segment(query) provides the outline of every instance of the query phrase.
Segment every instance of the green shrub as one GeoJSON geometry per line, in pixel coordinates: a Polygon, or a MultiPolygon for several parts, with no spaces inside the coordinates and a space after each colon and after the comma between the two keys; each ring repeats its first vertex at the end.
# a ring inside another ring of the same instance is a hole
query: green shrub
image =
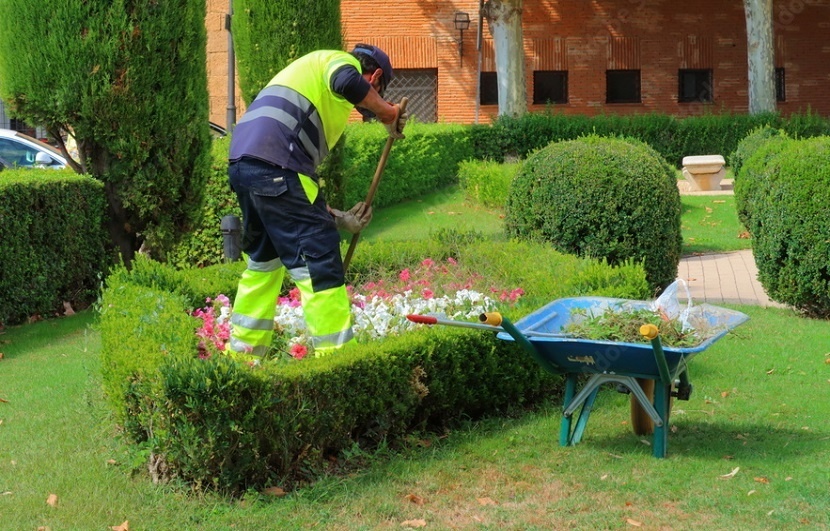
{"type": "Polygon", "coordinates": [[[68,170],[57,171],[49,169],[9,169],[0,173],[0,220],[3,234],[0,240],[0,308],[0,324],[18,324],[35,315],[50,316],[64,313],[63,303],[68,302],[76,309],[85,308],[96,299],[102,277],[113,263],[113,256],[105,251],[107,238],[104,219],[106,210],[104,184],[86,176],[80,176],[68,170]]]}
{"type": "MultiPolygon", "coordinates": [[[[500,341],[492,334],[451,327],[426,327],[404,335],[352,346],[329,356],[285,363],[269,363],[254,371],[221,355],[200,359],[197,355],[195,330],[200,323],[188,313],[201,305],[206,291],[232,283],[235,264],[183,271],[141,259],[130,272],[122,269],[110,276],[100,305],[104,386],[128,437],[150,456],[153,473],[161,478],[174,475],[198,487],[240,491],[276,482],[287,485],[312,478],[326,461],[325,457],[356,444],[368,449],[383,441],[394,447],[410,431],[454,426],[462,418],[473,418],[535,404],[559,391],[560,377],[544,371],[512,342],[500,341]]],[[[428,256],[438,261],[445,241],[455,241],[459,260],[497,282],[523,287],[529,303],[508,310],[514,320],[553,298],[582,294],[615,295],[637,298],[648,292],[643,268],[629,264],[618,269],[554,251],[548,246],[516,241],[501,245],[458,234],[443,234],[424,244],[368,244],[355,263],[364,275],[372,267],[395,273],[399,267],[412,267],[428,256]],[[622,294],[621,285],[630,285],[633,291],[622,294]],[[587,291],[568,292],[576,284],[587,291]]]]}
{"type": "Polygon", "coordinates": [[[771,127],[768,124],[753,130],[740,141],[734,151],[727,156],[727,163],[732,170],[735,177],[739,175],[744,162],[760,147],[769,140],[779,137],[788,137],[785,131],[771,127]]]}
{"type": "Polygon", "coordinates": [[[770,161],[778,156],[792,140],[783,132],[773,133],[774,129],[758,131],[757,136],[751,135],[747,138],[746,143],[741,145],[736,161],[740,168],[739,173],[735,174],[734,191],[737,214],[739,219],[751,234],[755,233],[753,226],[754,210],[760,202],[766,201],[765,197],[770,193],[767,184],[768,176],[773,167],[769,166],[770,161]]]}
{"type": "Polygon", "coordinates": [[[789,304],[811,316],[825,318],[830,317],[830,218],[827,214],[830,200],[830,137],[818,137],[804,140],[783,143],[764,153],[762,147],[746,164],[745,174],[753,164],[763,162],[762,179],[755,178],[752,184],[759,189],[750,196],[750,230],[753,240],[753,251],[758,268],[760,281],[771,298],[780,302],[789,304]]]}
{"type": "Polygon", "coordinates": [[[681,207],[675,172],[658,153],[642,142],[591,136],[579,140],[554,143],[528,158],[513,182],[506,208],[506,229],[511,236],[552,242],[559,251],[606,260],[616,266],[630,259],[643,263],[649,283],[655,288],[665,287],[675,279],[680,258],[681,241],[680,224],[681,207]]]}
{"type": "Polygon", "coordinates": [[[678,168],[684,155],[729,154],[749,131],[763,125],[785,128],[792,136],[797,132],[806,136],[825,133],[829,121],[817,115],[794,115],[785,120],[774,114],[749,115],[713,114],[683,118],[659,114],[621,116],[617,115],[573,116],[550,112],[524,114],[520,117],[500,117],[490,126],[473,126],[469,131],[475,158],[500,162],[512,158],[523,158],[554,141],[571,140],[587,135],[632,137],[648,144],[678,168]]]}
{"type": "Polygon", "coordinates": [[[166,256],[167,261],[180,268],[199,267],[221,263],[224,259],[223,240],[221,229],[221,221],[224,216],[231,215],[241,217],[241,212],[236,197],[228,182],[228,161],[229,137],[213,140],[211,152],[211,170],[205,186],[204,195],[199,224],[194,226],[166,256]]]}
{"type": "MultiPolygon", "coordinates": [[[[372,206],[382,207],[420,196],[458,181],[456,174],[460,162],[471,157],[472,152],[465,126],[449,124],[431,124],[409,123],[406,129],[406,138],[394,143],[372,206]]],[[[328,202],[335,207],[349,207],[359,201],[365,200],[388,137],[386,130],[379,124],[356,123],[347,127],[342,144],[342,151],[319,173],[326,184],[325,192],[328,202]]]]}
{"type": "Polygon", "coordinates": [[[463,162],[459,165],[458,174],[459,182],[467,197],[478,203],[488,207],[504,207],[511,183],[520,167],[519,163],[499,163],[491,161],[475,161],[471,160],[463,162]]]}

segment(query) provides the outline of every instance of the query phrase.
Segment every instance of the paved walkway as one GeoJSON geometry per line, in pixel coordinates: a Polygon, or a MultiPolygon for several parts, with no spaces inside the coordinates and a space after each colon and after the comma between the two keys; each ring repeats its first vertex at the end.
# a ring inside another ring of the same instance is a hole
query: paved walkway
{"type": "MultiPolygon", "coordinates": [[[[758,272],[751,249],[732,252],[688,256],[681,259],[678,269],[678,277],[684,279],[687,283],[693,303],[708,303],[713,304],[726,303],[756,305],[764,307],[787,307],[769,299],[757,278],[758,272]]],[[[728,195],[733,193],[731,180],[723,180],[721,191],[689,192],[688,183],[679,180],[678,186],[682,194],[713,195],[728,195]]]]}

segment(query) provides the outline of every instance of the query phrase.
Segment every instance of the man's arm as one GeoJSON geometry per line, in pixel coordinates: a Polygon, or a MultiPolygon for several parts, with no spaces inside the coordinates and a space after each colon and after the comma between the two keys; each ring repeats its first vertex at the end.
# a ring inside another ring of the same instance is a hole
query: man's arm
{"type": "Polygon", "coordinates": [[[386,102],[380,95],[353,66],[348,65],[340,68],[333,74],[331,84],[332,91],[342,96],[355,106],[367,109],[373,113],[383,124],[392,124],[399,115],[399,106],[386,102]]]}

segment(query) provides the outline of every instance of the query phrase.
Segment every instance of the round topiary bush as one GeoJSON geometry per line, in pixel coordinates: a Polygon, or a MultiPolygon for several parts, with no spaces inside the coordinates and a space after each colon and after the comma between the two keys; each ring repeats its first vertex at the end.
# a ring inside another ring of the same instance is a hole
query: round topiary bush
{"type": "Polygon", "coordinates": [[[736,149],[729,157],[729,164],[733,171],[734,181],[734,192],[738,217],[742,224],[751,232],[752,205],[763,187],[759,181],[763,179],[764,167],[770,156],[779,152],[783,145],[790,140],[786,132],[769,126],[765,126],[754,130],[739,143],[736,149]],[[748,163],[757,153],[761,153],[752,163],[748,163]]]}
{"type": "Polygon", "coordinates": [[[654,288],[664,288],[676,278],[682,242],[680,225],[681,207],[675,172],[655,150],[637,140],[589,136],[575,140],[550,144],[527,159],[512,184],[506,206],[506,228],[509,236],[550,241],[559,251],[595,258],[605,258],[613,266],[630,259],[643,262],[649,284],[654,288]]]}
{"type": "Polygon", "coordinates": [[[739,174],[744,162],[750,157],[762,146],[772,139],[788,138],[786,132],[780,129],[774,128],[768,125],[765,125],[754,129],[739,142],[735,150],[728,157],[728,163],[735,176],[739,174]]]}
{"type": "Polygon", "coordinates": [[[749,229],[753,239],[753,250],[759,273],[759,279],[771,299],[791,305],[811,316],[825,318],[830,317],[830,217],[826,214],[830,208],[830,136],[785,142],[776,149],[763,148],[747,161],[744,172],[753,170],[757,176],[751,202],[751,216],[749,229]]]}

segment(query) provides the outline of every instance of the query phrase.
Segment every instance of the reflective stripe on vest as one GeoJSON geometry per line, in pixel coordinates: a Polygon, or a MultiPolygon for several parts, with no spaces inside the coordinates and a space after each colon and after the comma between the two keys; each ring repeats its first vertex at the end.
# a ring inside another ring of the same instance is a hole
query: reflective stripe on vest
{"type": "Polygon", "coordinates": [[[323,134],[324,130],[322,121],[318,112],[311,102],[299,93],[285,86],[271,85],[262,90],[256,99],[262,105],[253,108],[244,114],[237,125],[241,125],[259,118],[269,118],[282,124],[296,136],[301,146],[311,159],[315,167],[319,165],[329,150],[323,134]]]}
{"type": "Polygon", "coordinates": [[[256,158],[312,177],[316,175],[316,168],[342,135],[354,106],[343,97],[331,90],[332,77],[337,70],[345,66],[350,66],[361,72],[360,63],[353,55],[341,51],[323,50],[310,53],[294,61],[276,75],[258,95],[235,127],[231,140],[229,159],[233,161],[246,156],[256,158]]]}

